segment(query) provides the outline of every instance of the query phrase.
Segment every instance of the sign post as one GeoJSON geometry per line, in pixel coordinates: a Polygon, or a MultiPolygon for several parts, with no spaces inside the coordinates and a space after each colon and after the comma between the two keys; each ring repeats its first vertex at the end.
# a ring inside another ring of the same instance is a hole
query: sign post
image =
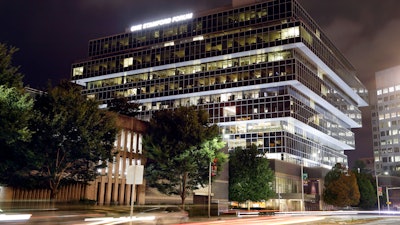
{"type": "Polygon", "coordinates": [[[132,184],[131,201],[130,220],[130,224],[132,224],[133,210],[134,204],[135,190],[135,186],[138,184],[143,184],[143,176],[144,166],[142,165],[132,165],[128,167],[127,172],[126,183],[128,184],[132,184]]]}

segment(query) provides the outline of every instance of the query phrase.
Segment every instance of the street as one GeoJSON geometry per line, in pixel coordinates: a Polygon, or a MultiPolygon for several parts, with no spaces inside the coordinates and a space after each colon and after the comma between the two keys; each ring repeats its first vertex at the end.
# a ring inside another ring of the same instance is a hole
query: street
{"type": "MultiPolygon", "coordinates": [[[[207,218],[199,217],[190,218],[188,222],[179,224],[196,225],[219,225],[223,224],[236,225],[242,224],[251,225],[259,225],[263,224],[274,225],[297,224],[308,225],[308,224],[317,225],[344,224],[352,223],[370,225],[381,224],[390,225],[399,224],[400,216],[397,212],[389,213],[385,212],[381,213],[370,211],[317,211],[313,212],[295,212],[285,213],[269,216],[245,216],[241,217],[233,216],[223,216],[207,218]]],[[[83,210],[79,211],[69,210],[55,210],[37,211],[32,211],[31,216],[27,221],[25,217],[15,221],[1,221],[4,217],[0,217],[0,224],[14,225],[25,224],[38,224],[42,225],[69,224],[79,225],[96,224],[129,224],[126,219],[122,222],[122,218],[129,218],[128,212],[123,213],[115,211],[93,210],[83,210]]],[[[156,221],[147,221],[151,224],[156,224],[156,221]]],[[[20,215],[28,214],[25,212],[20,215]]],[[[17,216],[17,213],[12,214],[17,216]]]]}

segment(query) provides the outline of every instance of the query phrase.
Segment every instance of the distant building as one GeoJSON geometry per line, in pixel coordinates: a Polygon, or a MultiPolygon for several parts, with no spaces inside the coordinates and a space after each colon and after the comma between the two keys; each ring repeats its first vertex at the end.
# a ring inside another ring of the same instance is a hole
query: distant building
{"type": "MultiPolygon", "coordinates": [[[[348,164],[344,150],[354,150],[355,141],[352,129],[362,127],[360,107],[368,105],[364,95],[358,95],[366,89],[357,78],[355,69],[332,43],[317,24],[295,0],[248,0],[244,1],[234,0],[232,6],[201,13],[190,12],[166,18],[157,18],[153,21],[135,24],[126,32],[90,40],[88,58],[72,65],[72,81],[84,87],[83,93],[87,98],[96,99],[106,108],[112,98],[123,96],[142,104],[139,118],[147,121],[156,110],[173,109],[180,106],[196,106],[209,112],[210,122],[218,124],[229,149],[240,146],[245,147],[255,144],[261,153],[271,160],[276,177],[274,187],[279,197],[269,203],[285,210],[301,210],[306,202],[307,209],[318,209],[322,208],[320,198],[324,174],[337,163],[348,164]],[[302,200],[303,177],[313,184],[304,189],[306,196],[302,200]]],[[[227,191],[228,183],[218,178],[213,186],[214,200],[227,201],[227,191]]]]}
{"type": "MultiPolygon", "coordinates": [[[[389,192],[390,200],[392,203],[391,207],[400,208],[400,190],[395,188],[400,187],[400,145],[399,141],[400,133],[400,66],[396,66],[375,73],[376,89],[375,93],[371,95],[372,121],[373,148],[374,152],[375,170],[378,177],[378,185],[383,187],[383,192],[389,187],[389,192]]],[[[380,203],[386,203],[386,198],[385,200],[380,203]]]]}
{"type": "Polygon", "coordinates": [[[42,95],[47,92],[37,89],[35,89],[27,86],[23,88],[25,89],[24,90],[33,97],[36,97],[38,95],[42,95]]]}
{"type": "Polygon", "coordinates": [[[392,175],[400,175],[400,144],[399,140],[400,136],[400,66],[398,66],[383,70],[375,73],[376,87],[376,93],[371,96],[372,112],[373,143],[373,147],[377,173],[382,173],[387,172],[392,175]]]}

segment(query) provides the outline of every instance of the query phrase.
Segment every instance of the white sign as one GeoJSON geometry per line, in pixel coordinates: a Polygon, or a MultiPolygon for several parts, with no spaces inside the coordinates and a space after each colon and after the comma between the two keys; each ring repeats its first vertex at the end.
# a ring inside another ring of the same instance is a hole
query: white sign
{"type": "Polygon", "coordinates": [[[177,22],[190,19],[193,18],[193,13],[189,13],[185,14],[173,17],[163,19],[150,22],[142,24],[131,26],[130,30],[132,32],[140,30],[154,27],[163,25],[177,22]]]}
{"type": "Polygon", "coordinates": [[[143,178],[144,166],[142,165],[132,165],[128,167],[127,170],[126,184],[143,184],[143,178]]]}

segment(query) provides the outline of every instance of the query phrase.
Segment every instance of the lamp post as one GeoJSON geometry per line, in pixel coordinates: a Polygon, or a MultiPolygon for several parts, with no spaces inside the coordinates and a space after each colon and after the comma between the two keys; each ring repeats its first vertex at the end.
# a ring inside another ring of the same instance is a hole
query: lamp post
{"type": "Polygon", "coordinates": [[[301,206],[301,211],[304,211],[304,164],[303,166],[304,162],[302,160],[301,169],[301,186],[302,190],[301,188],[302,192],[301,195],[302,199],[301,206]]]}
{"type": "Polygon", "coordinates": [[[212,164],[210,160],[209,165],[209,178],[208,193],[208,218],[212,217],[211,216],[211,187],[212,183],[211,185],[212,179],[212,164]]]}
{"type": "Polygon", "coordinates": [[[379,214],[380,212],[380,195],[379,188],[378,179],[379,181],[378,177],[378,173],[377,175],[376,170],[375,171],[376,185],[377,198],[378,210],[379,214]]]}

